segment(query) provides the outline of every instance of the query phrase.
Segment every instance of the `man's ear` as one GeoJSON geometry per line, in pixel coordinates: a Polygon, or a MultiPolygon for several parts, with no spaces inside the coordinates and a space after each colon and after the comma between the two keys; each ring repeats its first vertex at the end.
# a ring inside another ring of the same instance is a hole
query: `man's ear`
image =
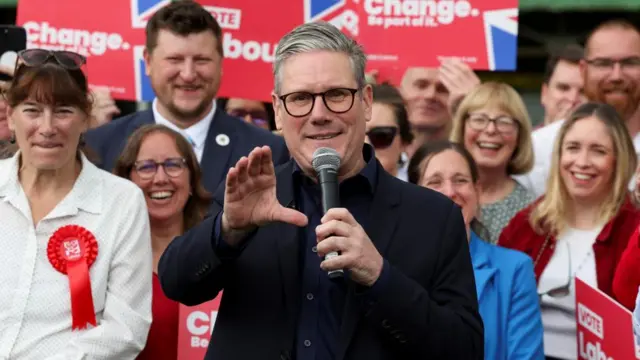
{"type": "Polygon", "coordinates": [[[276,92],[272,92],[271,96],[272,100],[272,104],[274,112],[276,128],[278,130],[282,130],[282,105],[279,98],[278,97],[275,93],[276,92]]]}

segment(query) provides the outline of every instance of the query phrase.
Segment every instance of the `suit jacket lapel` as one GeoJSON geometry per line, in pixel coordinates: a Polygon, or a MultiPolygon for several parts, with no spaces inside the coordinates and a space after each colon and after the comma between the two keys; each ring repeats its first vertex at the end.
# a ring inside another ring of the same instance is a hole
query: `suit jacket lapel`
{"type": "Polygon", "coordinates": [[[219,184],[226,176],[225,169],[229,167],[228,164],[233,147],[236,142],[236,133],[233,121],[238,121],[228,116],[220,109],[216,109],[215,113],[206,138],[201,164],[203,179],[203,183],[206,189],[210,191],[215,191],[219,184]],[[217,136],[227,135],[229,142],[218,141],[217,136]]]}
{"type": "MultiPolygon", "coordinates": [[[[295,337],[301,290],[300,279],[299,232],[301,229],[293,225],[282,223],[275,223],[271,234],[277,234],[277,248],[280,276],[282,280],[283,288],[284,307],[286,310],[286,318],[287,330],[284,340],[283,349],[292,349],[295,337]]],[[[293,169],[293,159],[286,163],[276,169],[276,195],[280,203],[286,207],[297,209],[294,196],[293,169]]]]}
{"type": "MultiPolygon", "coordinates": [[[[398,221],[399,212],[393,210],[400,203],[400,194],[401,190],[395,180],[378,164],[378,175],[377,184],[372,203],[369,222],[365,225],[365,231],[379,252],[384,258],[388,247],[393,237],[398,221]]],[[[337,356],[338,360],[343,360],[359,320],[361,319],[362,313],[355,294],[356,284],[348,280],[348,289],[343,316],[337,356]]]]}

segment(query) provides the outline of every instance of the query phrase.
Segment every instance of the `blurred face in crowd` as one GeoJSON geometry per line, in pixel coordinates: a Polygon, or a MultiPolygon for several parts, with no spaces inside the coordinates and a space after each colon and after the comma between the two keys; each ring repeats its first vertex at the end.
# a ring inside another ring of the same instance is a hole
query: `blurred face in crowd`
{"type": "Polygon", "coordinates": [[[157,97],[161,113],[176,122],[176,126],[187,127],[203,118],[211,109],[213,99],[218,91],[221,75],[221,62],[222,58],[217,49],[218,40],[212,32],[206,31],[185,36],[177,35],[167,30],[160,30],[157,35],[157,46],[149,52],[145,51],[146,74],[150,77],[153,89],[157,97]]]}
{"type": "Polygon", "coordinates": [[[190,173],[183,156],[179,151],[173,138],[167,134],[157,131],[147,135],[141,144],[134,167],[130,175],[131,180],[143,190],[145,197],[150,217],[154,221],[165,221],[182,217],[184,208],[190,196],[190,173]]]}
{"type": "Polygon", "coordinates": [[[472,178],[471,171],[469,165],[463,156],[457,152],[449,149],[434,155],[425,160],[424,171],[419,183],[419,185],[426,187],[444,194],[461,207],[465,223],[468,227],[477,213],[478,205],[478,192],[472,178]]]}
{"type": "Polygon", "coordinates": [[[311,163],[314,151],[321,146],[335,149],[340,155],[342,162],[340,174],[356,169],[362,160],[362,147],[364,143],[366,123],[371,119],[372,90],[369,85],[352,94],[358,87],[349,56],[343,53],[323,51],[296,54],[284,61],[280,70],[281,87],[280,93],[273,96],[274,107],[277,121],[292,156],[305,171],[312,172],[311,163]],[[315,97],[309,93],[324,93],[324,99],[319,95],[315,97]],[[285,100],[280,99],[285,96],[285,100]]]}
{"type": "Polygon", "coordinates": [[[618,27],[603,28],[592,36],[586,47],[586,60],[580,63],[585,81],[585,94],[592,101],[606,103],[614,107],[625,120],[631,118],[640,104],[640,34],[632,30],[618,27]]]}
{"type": "Polygon", "coordinates": [[[235,98],[231,98],[227,101],[226,108],[226,112],[230,115],[241,118],[246,122],[268,130],[270,130],[267,112],[264,103],[254,100],[235,98]]]}
{"type": "Polygon", "coordinates": [[[9,128],[15,133],[16,141],[22,153],[22,160],[39,170],[58,170],[75,161],[80,136],[87,128],[87,115],[79,108],[72,106],[54,106],[31,99],[27,99],[15,107],[9,109],[9,128]]]}
{"type": "Polygon", "coordinates": [[[399,160],[404,148],[399,133],[399,129],[394,110],[390,105],[374,102],[372,108],[372,119],[366,125],[367,133],[366,142],[372,145],[375,149],[376,158],[378,159],[386,171],[395,176],[397,173],[399,160]]]}
{"type": "Polygon", "coordinates": [[[407,104],[408,117],[412,127],[416,129],[435,129],[445,127],[451,120],[448,108],[449,92],[439,79],[438,68],[409,68],[404,75],[400,89],[403,96],[407,104]]]}
{"type": "Polygon", "coordinates": [[[479,168],[499,170],[506,169],[509,162],[517,146],[519,129],[517,120],[504,111],[497,107],[493,106],[473,111],[469,113],[465,121],[464,130],[464,146],[470,152],[479,168]]]}
{"type": "Polygon", "coordinates": [[[583,90],[584,81],[578,64],[572,64],[570,61],[559,60],[550,78],[548,83],[543,84],[541,92],[541,102],[545,110],[545,116],[552,121],[559,120],[558,115],[586,101],[583,90]]]}
{"type": "Polygon", "coordinates": [[[8,140],[11,136],[11,132],[10,132],[8,124],[7,107],[6,101],[0,99],[0,141],[4,140],[8,140]]]}
{"type": "Polygon", "coordinates": [[[560,174],[569,194],[573,199],[591,203],[604,199],[611,188],[615,165],[615,152],[613,142],[608,130],[601,120],[592,116],[576,122],[567,132],[562,142],[560,161],[560,174]]]}

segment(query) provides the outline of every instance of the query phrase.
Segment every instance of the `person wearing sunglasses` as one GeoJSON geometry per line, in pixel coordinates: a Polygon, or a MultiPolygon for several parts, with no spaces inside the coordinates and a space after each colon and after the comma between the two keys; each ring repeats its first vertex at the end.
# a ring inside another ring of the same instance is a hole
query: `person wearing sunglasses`
{"type": "Polygon", "coordinates": [[[371,120],[367,122],[366,137],[365,141],[373,146],[376,157],[380,162],[384,169],[392,175],[406,181],[407,179],[406,168],[407,158],[406,160],[405,147],[412,143],[413,138],[407,116],[407,112],[402,98],[398,90],[390,84],[382,84],[378,85],[373,85],[373,95],[372,116],[371,120]]]}
{"type": "Polygon", "coordinates": [[[255,100],[236,98],[229,98],[224,103],[224,107],[227,114],[243,119],[245,122],[270,131],[275,130],[275,122],[273,118],[273,112],[269,110],[270,104],[255,100]]]}
{"type": "Polygon", "coordinates": [[[0,334],[0,359],[134,359],[144,346],[151,322],[151,278],[152,266],[149,222],[143,192],[132,183],[98,169],[88,158],[88,151],[83,145],[83,134],[89,126],[91,108],[87,80],[81,68],[87,59],[74,52],[30,49],[19,52],[14,78],[6,93],[11,141],[16,151],[10,159],[0,160],[0,256],[0,316],[2,323],[0,334]]]}
{"type": "Polygon", "coordinates": [[[114,174],[132,181],[142,189],[145,196],[151,228],[151,242],[153,254],[153,291],[152,310],[153,320],[146,345],[136,360],[167,359],[177,359],[178,349],[179,303],[170,299],[163,293],[157,273],[158,263],[161,255],[171,241],[203,220],[210,203],[211,196],[204,188],[201,182],[202,174],[192,147],[182,135],[162,125],[154,124],[141,127],[132,134],[116,164],[114,174]]]}
{"type": "Polygon", "coordinates": [[[479,206],[479,196],[478,185],[479,171],[471,155],[462,145],[446,141],[437,141],[425,144],[416,150],[409,164],[408,171],[410,182],[439,192],[453,200],[462,210],[469,243],[469,249],[473,265],[480,312],[484,326],[484,359],[489,360],[544,360],[543,341],[543,331],[532,260],[524,253],[490,244],[483,239],[487,232],[477,217],[479,206]]]}
{"type": "Polygon", "coordinates": [[[614,272],[632,235],[640,222],[640,211],[632,204],[627,186],[635,170],[637,162],[632,140],[624,123],[614,108],[610,105],[595,103],[587,103],[578,107],[563,123],[554,147],[553,164],[548,181],[546,194],[531,205],[518,213],[501,234],[498,244],[505,247],[523,251],[533,259],[541,302],[543,324],[545,331],[544,338],[545,354],[548,359],[578,359],[576,340],[575,277],[617,299],[613,290],[614,272]]]}

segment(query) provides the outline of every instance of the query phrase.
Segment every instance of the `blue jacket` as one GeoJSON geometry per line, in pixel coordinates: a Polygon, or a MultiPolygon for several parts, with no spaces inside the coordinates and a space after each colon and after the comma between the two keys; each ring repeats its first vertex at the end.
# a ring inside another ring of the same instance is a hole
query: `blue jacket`
{"type": "Polygon", "coordinates": [[[477,294],[481,316],[484,323],[485,360],[544,360],[543,331],[539,301],[532,260],[522,252],[504,248],[485,242],[472,232],[469,245],[475,277],[477,294]]]}
{"type": "Polygon", "coordinates": [[[633,326],[634,330],[635,340],[638,345],[640,345],[640,291],[639,291],[637,296],[636,305],[633,314],[633,326]]]}

